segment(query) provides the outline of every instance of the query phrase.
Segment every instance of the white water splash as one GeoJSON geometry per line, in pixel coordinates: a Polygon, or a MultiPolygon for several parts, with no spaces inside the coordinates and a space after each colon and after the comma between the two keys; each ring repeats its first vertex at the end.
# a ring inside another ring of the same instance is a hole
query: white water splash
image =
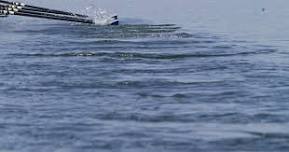
{"type": "Polygon", "coordinates": [[[116,21],[116,19],[112,18],[117,15],[111,12],[109,12],[103,9],[97,8],[93,7],[95,6],[90,6],[85,8],[86,12],[85,13],[92,18],[93,18],[96,25],[109,25],[116,21]]]}

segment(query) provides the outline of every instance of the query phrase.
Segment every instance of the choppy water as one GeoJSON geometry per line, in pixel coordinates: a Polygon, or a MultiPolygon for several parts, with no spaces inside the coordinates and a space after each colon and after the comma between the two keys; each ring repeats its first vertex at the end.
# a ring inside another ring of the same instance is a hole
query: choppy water
{"type": "Polygon", "coordinates": [[[11,19],[0,20],[0,151],[6,152],[93,152],[97,151],[150,152],[171,152],[182,151],[186,152],[199,151],[235,152],[254,151],[263,152],[270,151],[287,152],[289,148],[289,90],[288,48],[282,44],[287,41],[283,38],[277,42],[269,38],[264,41],[253,41],[254,37],[250,36],[246,39],[231,39],[231,32],[217,34],[203,28],[188,29],[188,27],[171,24],[147,24],[135,25],[131,24],[114,27],[78,25],[73,25],[60,22],[25,22],[18,25],[11,19]]]}

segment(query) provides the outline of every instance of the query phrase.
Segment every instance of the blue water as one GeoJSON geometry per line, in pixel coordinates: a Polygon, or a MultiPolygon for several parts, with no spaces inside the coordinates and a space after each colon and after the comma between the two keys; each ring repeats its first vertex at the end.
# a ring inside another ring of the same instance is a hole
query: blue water
{"type": "MultiPolygon", "coordinates": [[[[119,26],[91,26],[52,21],[14,17],[0,20],[0,151],[7,152],[120,152],[194,152],[243,152],[247,151],[262,152],[287,152],[289,148],[289,61],[288,28],[289,23],[286,19],[288,2],[284,1],[272,2],[266,0],[253,2],[248,0],[238,2],[223,0],[219,2],[206,0],[185,1],[181,4],[173,0],[167,3],[157,2],[149,8],[150,2],[124,0],[115,4],[111,0],[96,2],[101,7],[109,8],[119,13],[123,24],[119,26]],[[172,11],[168,11],[169,6],[174,6],[172,11]],[[129,5],[126,10],[124,2],[129,5]],[[264,13],[261,8],[266,8],[264,13]]],[[[66,1],[37,1],[36,4],[53,7],[66,1]]],[[[84,4],[77,0],[73,0],[67,7],[79,10],[84,4]]]]}

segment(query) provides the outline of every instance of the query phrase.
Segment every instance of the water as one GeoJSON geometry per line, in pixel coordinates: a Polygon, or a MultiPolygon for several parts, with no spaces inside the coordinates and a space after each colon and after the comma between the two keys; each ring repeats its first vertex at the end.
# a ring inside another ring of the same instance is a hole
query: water
{"type": "MultiPolygon", "coordinates": [[[[121,16],[123,25],[115,27],[111,26],[92,26],[14,17],[0,20],[0,152],[29,152],[33,151],[48,152],[92,152],[96,151],[153,152],[199,151],[236,152],[252,151],[261,152],[272,151],[287,152],[289,148],[289,112],[288,93],[289,86],[288,47],[288,21],[286,21],[288,2],[284,1],[234,1],[223,0],[219,2],[206,0],[184,1],[180,5],[178,1],[156,2],[149,8],[150,1],[134,1],[124,0],[119,2],[105,1],[97,1],[96,4],[100,7],[112,9],[121,16]],[[166,11],[170,6],[174,6],[172,11],[166,11]],[[266,8],[264,13],[261,8],[266,8]]],[[[37,1],[35,4],[53,7],[66,1],[37,1]]],[[[74,0],[68,5],[72,8],[85,7],[80,1],[74,0]]]]}

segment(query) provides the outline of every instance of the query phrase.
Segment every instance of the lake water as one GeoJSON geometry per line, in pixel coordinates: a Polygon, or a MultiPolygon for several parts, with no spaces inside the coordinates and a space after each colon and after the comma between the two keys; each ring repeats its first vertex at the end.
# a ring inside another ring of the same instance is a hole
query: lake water
{"type": "Polygon", "coordinates": [[[118,26],[92,26],[17,17],[11,17],[0,20],[0,152],[122,152],[213,152],[243,152],[247,151],[262,152],[287,152],[289,148],[289,44],[289,20],[289,1],[281,0],[234,0],[160,0],[156,2],[152,0],[143,1],[123,0],[118,1],[108,0],[90,0],[85,2],[78,0],[46,1],[26,1],[38,5],[81,12],[88,6],[105,9],[119,15],[122,25],[118,26]]]}

